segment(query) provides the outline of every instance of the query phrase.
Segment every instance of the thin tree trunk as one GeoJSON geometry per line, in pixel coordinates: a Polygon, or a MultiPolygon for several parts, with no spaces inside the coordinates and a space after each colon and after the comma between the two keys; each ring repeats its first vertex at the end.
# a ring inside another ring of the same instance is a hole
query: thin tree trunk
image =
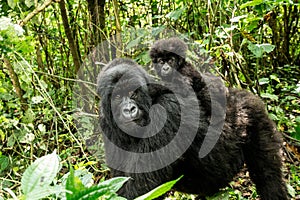
{"type": "Polygon", "coordinates": [[[63,24],[68,41],[72,56],[75,68],[75,73],[76,75],[79,69],[81,64],[80,56],[78,52],[79,52],[75,43],[75,41],[72,35],[71,29],[68,21],[68,17],[66,9],[65,2],[64,0],[60,0],[59,5],[60,5],[60,9],[63,22],[63,24]]]}
{"type": "Polygon", "coordinates": [[[21,104],[21,107],[23,111],[26,111],[28,108],[27,101],[23,98],[24,92],[21,87],[20,84],[18,76],[15,72],[10,62],[7,58],[3,58],[4,64],[6,67],[6,68],[8,71],[9,76],[15,89],[17,95],[20,100],[21,104]]]}
{"type": "Polygon", "coordinates": [[[91,46],[94,47],[98,45],[104,38],[105,20],[105,0],[88,0],[88,8],[91,18],[92,25],[92,29],[91,46]]]}
{"type": "Polygon", "coordinates": [[[121,31],[122,31],[119,15],[119,9],[117,0],[113,0],[113,4],[115,17],[116,27],[116,34],[115,41],[116,53],[116,57],[121,57],[122,55],[122,46],[121,31]]]}

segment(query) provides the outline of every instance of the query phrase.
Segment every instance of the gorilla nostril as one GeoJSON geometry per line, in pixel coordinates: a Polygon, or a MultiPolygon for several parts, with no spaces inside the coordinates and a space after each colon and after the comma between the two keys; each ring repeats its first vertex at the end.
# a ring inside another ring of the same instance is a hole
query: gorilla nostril
{"type": "Polygon", "coordinates": [[[136,111],[136,106],[132,106],[130,110],[131,112],[132,113],[136,111]]]}
{"type": "Polygon", "coordinates": [[[138,110],[137,106],[133,105],[128,105],[130,106],[126,106],[123,110],[123,114],[126,118],[130,118],[135,117],[137,116],[138,110]]]}
{"type": "Polygon", "coordinates": [[[137,117],[136,116],[138,112],[138,110],[136,106],[132,106],[131,111],[130,109],[130,113],[133,117],[137,117]]]}
{"type": "Polygon", "coordinates": [[[124,108],[123,111],[123,113],[128,114],[130,113],[130,110],[128,108],[124,108]]]}

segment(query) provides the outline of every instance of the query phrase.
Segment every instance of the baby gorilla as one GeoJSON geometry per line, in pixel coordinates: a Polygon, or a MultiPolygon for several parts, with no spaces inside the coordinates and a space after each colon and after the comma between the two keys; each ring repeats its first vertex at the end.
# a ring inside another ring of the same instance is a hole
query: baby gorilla
{"type": "Polygon", "coordinates": [[[227,90],[223,82],[220,78],[213,75],[209,73],[202,74],[195,69],[192,64],[186,61],[186,54],[188,47],[183,41],[175,37],[167,39],[162,39],[155,42],[152,46],[150,50],[150,55],[154,68],[157,73],[166,84],[168,86],[175,92],[177,92],[183,96],[187,96],[190,92],[185,85],[190,85],[196,94],[199,100],[202,100],[198,102],[205,108],[207,116],[211,114],[211,105],[218,107],[225,105],[227,90]]]}
{"type": "MultiPolygon", "coordinates": [[[[169,83],[174,83],[173,86],[180,86],[181,88],[185,85],[183,83],[187,84],[192,86],[195,91],[199,91],[203,86],[201,81],[201,77],[199,73],[194,69],[192,65],[185,60],[186,56],[187,46],[184,42],[177,38],[171,38],[169,39],[163,39],[155,42],[151,48],[150,52],[150,56],[152,60],[154,68],[159,76],[161,77],[164,82],[169,83]]],[[[186,96],[187,94],[185,89],[181,89],[180,93],[186,96]]]]}

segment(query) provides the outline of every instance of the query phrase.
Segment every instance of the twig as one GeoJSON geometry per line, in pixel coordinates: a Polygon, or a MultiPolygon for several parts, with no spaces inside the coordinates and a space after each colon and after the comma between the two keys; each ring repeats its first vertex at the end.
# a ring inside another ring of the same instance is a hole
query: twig
{"type": "Polygon", "coordinates": [[[58,2],[61,0],[48,0],[44,2],[41,6],[36,8],[30,13],[22,20],[19,23],[20,26],[23,26],[27,24],[29,20],[42,11],[47,7],[54,1],[54,2],[58,2]]]}
{"type": "Polygon", "coordinates": [[[75,82],[82,83],[89,85],[96,86],[97,84],[90,82],[78,79],[76,79],[68,78],[56,75],[50,74],[45,72],[39,71],[34,71],[39,74],[43,74],[49,76],[50,76],[64,80],[75,82]]]}
{"type": "Polygon", "coordinates": [[[297,143],[300,143],[300,141],[290,136],[283,132],[282,131],[283,136],[297,143]]]}

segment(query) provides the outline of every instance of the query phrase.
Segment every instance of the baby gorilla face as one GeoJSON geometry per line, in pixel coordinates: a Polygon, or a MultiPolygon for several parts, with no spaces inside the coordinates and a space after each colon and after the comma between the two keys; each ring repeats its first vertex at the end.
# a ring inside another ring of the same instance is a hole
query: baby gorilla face
{"type": "Polygon", "coordinates": [[[163,80],[167,80],[171,81],[175,71],[177,70],[178,66],[178,64],[176,58],[173,56],[170,56],[166,57],[159,57],[157,60],[157,62],[153,63],[155,69],[157,73],[163,80]]]}

